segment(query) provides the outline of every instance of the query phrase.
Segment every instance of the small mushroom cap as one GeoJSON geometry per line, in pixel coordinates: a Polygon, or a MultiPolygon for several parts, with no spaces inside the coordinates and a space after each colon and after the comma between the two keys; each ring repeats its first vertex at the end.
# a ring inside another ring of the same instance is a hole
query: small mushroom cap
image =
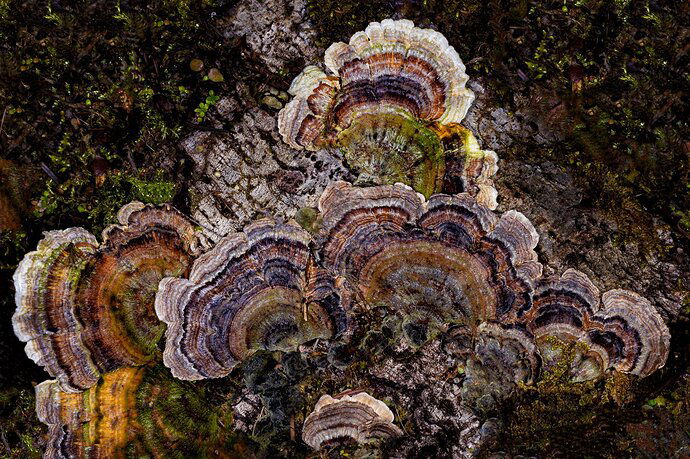
{"type": "Polygon", "coordinates": [[[602,310],[596,317],[604,326],[605,333],[600,335],[590,332],[590,339],[594,344],[604,347],[611,353],[612,340],[608,336],[616,336],[624,346],[624,350],[613,363],[614,368],[619,371],[634,374],[645,377],[664,366],[668,357],[670,346],[670,333],[667,326],[654,306],[645,298],[633,292],[621,289],[615,289],[605,292],[602,296],[602,310]]]}
{"type": "Polygon", "coordinates": [[[332,397],[329,395],[323,395],[317,402],[314,409],[315,413],[327,406],[334,403],[351,401],[352,402],[361,403],[367,406],[373,410],[381,420],[388,422],[393,422],[394,416],[392,412],[385,403],[375,398],[363,391],[348,391],[332,397]]]}
{"type": "Polygon", "coordinates": [[[362,391],[349,391],[332,397],[326,394],[320,398],[311,414],[305,419],[302,437],[306,444],[317,450],[327,444],[352,441],[359,443],[363,443],[373,439],[384,439],[402,435],[402,431],[393,424],[394,416],[391,410],[381,401],[362,391]]]}
{"type": "Polygon", "coordinates": [[[292,223],[283,224],[271,219],[262,219],[246,227],[244,232],[229,234],[194,263],[189,279],[167,278],[162,280],[156,300],[156,311],[161,320],[168,324],[164,361],[176,377],[183,379],[199,379],[226,376],[237,363],[258,349],[290,350],[307,341],[317,338],[328,338],[345,330],[346,320],[331,278],[314,264],[309,247],[311,240],[309,233],[292,223]]]}
{"type": "Polygon", "coordinates": [[[130,203],[122,208],[118,214],[120,225],[112,225],[103,232],[104,241],[100,246],[93,235],[81,228],[48,232],[38,246],[37,251],[27,254],[14,273],[17,309],[13,317],[14,332],[20,340],[27,342],[26,351],[28,356],[58,380],[65,391],[80,391],[97,383],[100,374],[127,365],[139,365],[148,361],[157,351],[157,343],[165,330],[152,309],[159,280],[169,275],[185,275],[198,248],[198,240],[193,226],[184,216],[170,206],[149,206],[139,203],[130,203]]]}

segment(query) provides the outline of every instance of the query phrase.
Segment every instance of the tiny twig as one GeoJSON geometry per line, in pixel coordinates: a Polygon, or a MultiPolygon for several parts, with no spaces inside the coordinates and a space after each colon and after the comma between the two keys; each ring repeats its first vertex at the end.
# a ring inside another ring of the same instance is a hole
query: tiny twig
{"type": "Polygon", "coordinates": [[[12,451],[10,446],[6,438],[5,432],[3,430],[1,433],[0,431],[0,436],[7,451],[7,454],[10,455],[12,454],[12,451]]]}
{"type": "Polygon", "coordinates": [[[256,435],[255,434],[255,430],[258,424],[259,420],[263,417],[265,410],[265,406],[262,406],[261,412],[259,414],[252,427],[252,436],[256,435]]]}
{"type": "Polygon", "coordinates": [[[0,121],[0,132],[1,134],[3,129],[4,123],[4,122],[7,110],[7,105],[3,111],[2,119],[0,121]]]}
{"type": "Polygon", "coordinates": [[[51,179],[57,183],[59,183],[59,180],[55,173],[44,163],[46,162],[41,162],[41,165],[40,163],[42,169],[51,179]]]}
{"type": "Polygon", "coordinates": [[[128,150],[127,155],[128,160],[133,169],[136,173],[138,173],[138,169],[135,163],[131,154],[131,150],[128,150]]]}

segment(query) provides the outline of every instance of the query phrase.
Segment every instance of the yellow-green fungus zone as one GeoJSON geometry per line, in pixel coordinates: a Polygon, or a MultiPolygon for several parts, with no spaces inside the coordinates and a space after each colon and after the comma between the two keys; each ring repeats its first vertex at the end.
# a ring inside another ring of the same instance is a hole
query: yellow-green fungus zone
{"type": "Polygon", "coordinates": [[[381,184],[405,183],[427,197],[441,190],[445,168],[444,150],[441,140],[436,132],[424,123],[400,114],[390,113],[362,114],[346,129],[340,132],[336,139],[336,146],[340,148],[349,166],[358,172],[362,181],[368,180],[381,184]]]}

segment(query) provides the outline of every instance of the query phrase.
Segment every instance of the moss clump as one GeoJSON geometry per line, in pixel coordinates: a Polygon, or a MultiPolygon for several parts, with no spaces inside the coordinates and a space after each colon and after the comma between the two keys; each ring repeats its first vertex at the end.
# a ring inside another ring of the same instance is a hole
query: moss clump
{"type": "Polygon", "coordinates": [[[320,225],[320,220],[319,222],[320,215],[318,209],[311,207],[303,207],[298,210],[295,215],[295,220],[299,225],[310,233],[315,234],[319,231],[320,225]]]}
{"type": "Polygon", "coordinates": [[[150,181],[143,180],[138,177],[132,176],[127,179],[128,183],[132,186],[132,194],[134,199],[147,203],[160,204],[171,201],[176,193],[178,187],[174,182],[163,178],[164,174],[160,173],[150,181]]]}
{"type": "Polygon", "coordinates": [[[0,417],[2,421],[0,425],[0,437],[4,444],[2,457],[15,458],[40,458],[42,453],[42,444],[41,437],[44,433],[45,429],[35,416],[35,396],[32,390],[11,388],[0,391],[0,417]]]}
{"type": "Polygon", "coordinates": [[[72,224],[85,226],[91,228],[93,232],[98,232],[108,225],[116,221],[115,215],[121,206],[134,200],[156,204],[171,201],[177,189],[177,185],[171,180],[166,178],[166,174],[161,170],[151,173],[141,171],[135,175],[120,171],[114,171],[106,176],[100,186],[96,186],[91,174],[78,175],[63,183],[59,184],[51,182],[46,185],[35,211],[36,216],[44,219],[48,219],[66,214],[71,216],[72,224]],[[145,179],[146,175],[152,175],[150,180],[145,179]]]}
{"type": "Polygon", "coordinates": [[[25,231],[0,231],[0,261],[0,270],[13,271],[17,266],[17,260],[25,254],[29,249],[28,236],[25,231]]]}
{"type": "Polygon", "coordinates": [[[284,354],[279,352],[274,354],[266,351],[258,351],[246,360],[243,367],[245,382],[248,388],[254,393],[260,396],[268,413],[274,432],[279,433],[289,429],[290,419],[302,405],[304,401],[296,386],[305,375],[301,366],[299,354],[291,353],[284,354]],[[280,357],[282,362],[280,366],[275,357],[280,357]]]}

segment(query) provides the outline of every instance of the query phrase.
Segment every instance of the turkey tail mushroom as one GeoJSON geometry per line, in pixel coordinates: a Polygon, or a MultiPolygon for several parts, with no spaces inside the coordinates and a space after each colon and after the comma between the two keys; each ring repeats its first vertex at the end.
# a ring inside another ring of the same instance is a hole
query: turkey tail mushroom
{"type": "Polygon", "coordinates": [[[270,219],[262,219],[246,227],[244,232],[229,234],[212,249],[197,259],[188,279],[168,278],[162,280],[155,304],[158,315],[168,325],[164,361],[176,377],[190,380],[222,377],[228,374],[237,363],[258,349],[290,350],[307,341],[317,338],[328,338],[341,332],[347,324],[331,279],[321,270],[314,267],[309,247],[311,240],[310,234],[294,224],[282,224],[270,219]]]}
{"type": "Polygon", "coordinates": [[[376,439],[383,440],[396,437],[402,435],[400,428],[393,424],[394,416],[391,410],[381,401],[362,391],[348,391],[332,397],[324,394],[318,401],[314,409],[305,420],[302,437],[305,443],[317,450],[327,445],[350,442],[363,443],[376,439]]]}
{"type": "Polygon", "coordinates": [[[481,150],[476,140],[469,131],[459,126],[474,98],[474,94],[464,86],[468,80],[464,65],[455,50],[439,32],[415,27],[411,21],[386,19],[380,23],[372,22],[365,31],[354,34],[348,44],[340,42],[332,44],[326,51],[324,59],[328,74],[314,65],[307,67],[294,80],[289,91],[295,98],[279,113],[278,128],[285,142],[295,149],[317,150],[323,148],[335,148],[342,151],[348,164],[360,174],[360,181],[390,184],[401,181],[427,196],[442,189],[447,162],[458,160],[463,191],[471,192],[486,205],[496,208],[496,194],[491,178],[496,171],[497,156],[493,152],[481,150]],[[452,138],[463,146],[449,152],[444,142],[452,138]],[[454,153],[461,158],[450,158],[454,153]]]}
{"type": "Polygon", "coordinates": [[[187,274],[191,262],[199,249],[197,236],[193,226],[181,213],[169,206],[150,206],[132,202],[123,207],[119,214],[120,224],[109,227],[103,233],[103,242],[100,246],[95,237],[84,229],[78,228],[47,232],[35,251],[28,253],[19,265],[13,276],[17,307],[12,319],[15,333],[20,340],[26,342],[26,354],[59,381],[63,389],[70,391],[83,390],[95,384],[101,374],[121,367],[146,363],[157,351],[157,343],[163,334],[164,326],[156,317],[153,304],[159,281],[166,276],[187,274]]]}
{"type": "Polygon", "coordinates": [[[660,315],[649,301],[637,294],[626,290],[610,290],[602,295],[586,275],[570,268],[559,278],[543,279],[535,291],[533,307],[523,319],[534,334],[547,361],[559,357],[561,353],[561,344],[552,342],[554,338],[562,342],[580,344],[580,351],[572,365],[572,375],[575,380],[585,380],[597,377],[609,369],[646,377],[664,365],[668,356],[670,344],[670,334],[660,315]]]}

